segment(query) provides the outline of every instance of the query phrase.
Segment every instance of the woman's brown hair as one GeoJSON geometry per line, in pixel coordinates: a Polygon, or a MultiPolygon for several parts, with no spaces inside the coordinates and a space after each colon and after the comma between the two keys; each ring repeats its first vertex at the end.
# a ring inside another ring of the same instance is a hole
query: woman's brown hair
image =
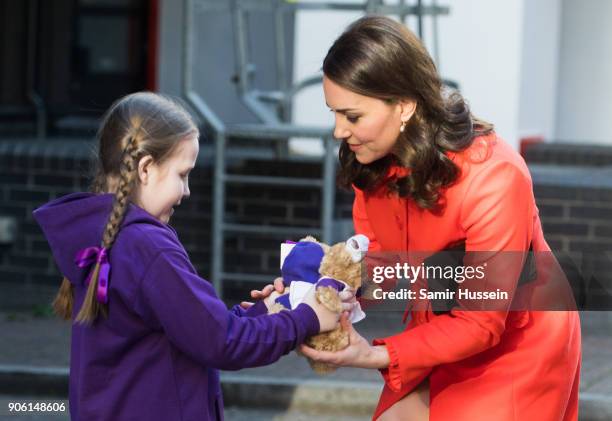
{"type": "Polygon", "coordinates": [[[449,186],[458,178],[460,170],[446,155],[447,151],[459,152],[470,146],[474,137],[492,132],[493,126],[472,116],[466,102],[458,92],[446,93],[433,61],[420,40],[403,25],[387,17],[367,16],[352,23],[330,48],[324,60],[323,69],[325,76],[340,86],[353,92],[382,100],[390,104],[407,99],[416,101],[416,110],[398,139],[391,154],[369,164],[360,164],[346,142],[342,142],[339,155],[340,163],[339,182],[342,187],[350,188],[353,183],[357,188],[370,192],[379,188],[385,181],[389,192],[412,198],[421,208],[439,212],[443,207],[441,190],[449,186]],[[398,165],[410,169],[408,176],[387,180],[387,172],[392,165],[398,165]]]}
{"type": "MultiPolygon", "coordinates": [[[[182,140],[198,135],[197,127],[185,109],[169,98],[149,92],[139,92],[124,97],[115,102],[105,114],[97,135],[99,148],[97,156],[96,173],[91,190],[96,193],[110,192],[115,194],[112,210],[104,229],[100,246],[109,252],[118,234],[129,204],[130,198],[137,181],[137,167],[141,158],[150,155],[154,163],[161,164],[169,157],[182,140]]],[[[107,306],[98,302],[96,295],[100,265],[98,262],[93,269],[90,281],[83,304],[75,318],[76,322],[90,324],[97,318],[100,312],[107,313],[107,306]]],[[[73,285],[65,277],[52,306],[56,313],[67,320],[71,319],[74,299],[73,285]]]]}

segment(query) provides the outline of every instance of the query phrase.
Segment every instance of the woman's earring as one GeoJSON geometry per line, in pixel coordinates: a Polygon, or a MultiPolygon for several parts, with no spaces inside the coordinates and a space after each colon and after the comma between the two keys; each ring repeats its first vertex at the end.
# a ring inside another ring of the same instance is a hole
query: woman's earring
{"type": "Polygon", "coordinates": [[[400,132],[404,132],[406,124],[405,120],[404,122],[403,120],[402,123],[400,127],[400,132]]]}

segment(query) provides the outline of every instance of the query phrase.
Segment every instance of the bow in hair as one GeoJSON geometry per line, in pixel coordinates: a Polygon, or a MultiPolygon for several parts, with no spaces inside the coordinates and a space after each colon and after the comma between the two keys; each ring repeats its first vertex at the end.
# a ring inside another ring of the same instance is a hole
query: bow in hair
{"type": "MultiPolygon", "coordinates": [[[[98,302],[105,304],[108,302],[108,290],[110,267],[107,248],[101,247],[94,247],[96,246],[83,249],[76,254],[75,262],[79,268],[84,268],[94,264],[99,265],[98,282],[97,292],[96,295],[98,302]]],[[[93,271],[89,273],[86,282],[88,286],[95,271],[95,267],[93,271]]]]}

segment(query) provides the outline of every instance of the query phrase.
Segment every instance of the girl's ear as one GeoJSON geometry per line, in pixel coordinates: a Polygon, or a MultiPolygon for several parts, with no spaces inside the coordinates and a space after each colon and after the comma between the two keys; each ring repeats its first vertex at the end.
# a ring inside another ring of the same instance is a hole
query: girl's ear
{"type": "Polygon", "coordinates": [[[402,123],[407,123],[411,118],[416,110],[417,104],[416,100],[408,99],[403,99],[405,100],[400,100],[398,104],[400,108],[400,118],[402,123]]]}
{"type": "Polygon", "coordinates": [[[149,182],[151,175],[151,170],[153,163],[154,165],[153,159],[151,155],[146,155],[139,160],[138,165],[138,177],[140,184],[145,185],[149,182]]]}

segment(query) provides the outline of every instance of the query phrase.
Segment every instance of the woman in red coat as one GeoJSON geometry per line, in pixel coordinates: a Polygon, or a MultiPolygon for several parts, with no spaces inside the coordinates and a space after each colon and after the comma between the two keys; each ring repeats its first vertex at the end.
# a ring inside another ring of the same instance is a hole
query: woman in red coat
{"type": "MultiPolygon", "coordinates": [[[[533,195],[530,173],[521,157],[494,133],[491,125],[473,117],[460,94],[443,91],[435,66],[419,40],[401,24],[384,17],[366,17],[355,22],[336,40],[325,58],[323,87],[327,104],[335,116],[335,137],[340,140],[340,180],[355,191],[353,214],[355,232],[368,235],[372,251],[402,251],[439,252],[454,244],[464,243],[466,252],[548,252],[533,195]]],[[[434,314],[430,307],[425,311],[412,311],[406,330],[390,337],[375,340],[373,347],[346,322],[351,342],[348,348],[337,353],[319,352],[303,346],[302,351],[310,357],[337,365],[380,369],[386,383],[373,419],[386,420],[573,420],[577,419],[580,364],[580,322],[576,311],[503,310],[471,311],[455,308],[443,314],[434,314]]],[[[517,288],[518,272],[508,280],[510,288],[517,288]]],[[[476,51],[465,60],[483,60],[476,51]]]]}

